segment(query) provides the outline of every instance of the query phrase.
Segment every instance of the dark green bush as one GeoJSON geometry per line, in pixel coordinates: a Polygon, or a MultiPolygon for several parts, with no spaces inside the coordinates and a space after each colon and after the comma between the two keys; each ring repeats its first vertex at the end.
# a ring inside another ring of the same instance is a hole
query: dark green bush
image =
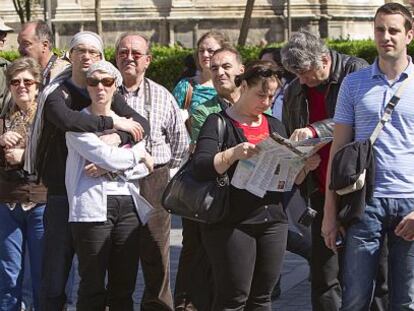
{"type": "MultiPolygon", "coordinates": [[[[151,50],[153,58],[150,68],[148,69],[147,76],[171,90],[174,86],[175,81],[176,81],[183,69],[183,61],[184,57],[192,53],[193,49],[184,49],[178,46],[169,47],[158,45],[153,45],[151,50]]],[[[369,63],[373,62],[377,54],[374,42],[371,40],[331,40],[327,42],[328,46],[338,51],[343,53],[360,57],[366,59],[369,63]]],[[[257,46],[238,47],[245,63],[252,60],[257,59],[261,48],[257,46]]],[[[11,61],[19,57],[18,51],[2,51],[0,56],[11,61]]],[[[115,52],[113,47],[105,48],[105,58],[114,63],[115,52]]],[[[410,55],[414,55],[414,42],[408,48],[410,55]]],[[[57,54],[62,54],[62,51],[57,50],[57,54]]],[[[278,44],[274,46],[279,46],[282,44],[278,44]]]]}

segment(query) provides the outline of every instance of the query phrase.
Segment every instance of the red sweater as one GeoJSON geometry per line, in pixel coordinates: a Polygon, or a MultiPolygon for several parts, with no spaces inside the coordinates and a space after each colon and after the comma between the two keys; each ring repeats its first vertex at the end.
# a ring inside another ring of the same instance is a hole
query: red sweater
{"type": "MultiPolygon", "coordinates": [[[[307,93],[309,104],[309,123],[313,124],[312,123],[323,120],[329,118],[326,111],[325,100],[326,90],[319,91],[317,88],[309,88],[307,93]]],[[[318,152],[321,158],[321,163],[315,171],[315,175],[319,186],[319,190],[321,193],[325,193],[325,189],[328,163],[331,144],[327,144],[327,145],[320,149],[318,152]]],[[[317,137],[317,132],[310,127],[315,137],[317,137]]]]}
{"type": "Polygon", "coordinates": [[[268,121],[266,117],[262,116],[262,121],[260,125],[258,126],[250,126],[242,124],[235,120],[232,120],[234,125],[242,130],[245,136],[248,141],[249,142],[253,144],[257,144],[269,137],[269,126],[268,121]]]}

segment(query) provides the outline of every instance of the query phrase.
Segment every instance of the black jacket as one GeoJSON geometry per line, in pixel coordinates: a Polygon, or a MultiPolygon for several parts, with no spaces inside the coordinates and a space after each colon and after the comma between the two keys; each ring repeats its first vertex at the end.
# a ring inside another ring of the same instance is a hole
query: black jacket
{"type": "Polygon", "coordinates": [[[338,190],[349,186],[355,183],[360,175],[366,170],[365,184],[362,189],[343,195],[338,195],[338,218],[343,226],[348,226],[362,219],[364,212],[366,203],[372,199],[375,181],[375,159],[373,149],[369,139],[361,141],[354,141],[345,145],[338,150],[332,160],[331,181],[329,188],[332,190],[338,190]]]}
{"type": "MultiPolygon", "coordinates": [[[[40,177],[42,181],[48,188],[48,194],[59,195],[66,195],[65,180],[65,174],[67,151],[65,136],[65,131],[84,132],[101,132],[105,130],[113,128],[113,121],[111,117],[97,116],[81,113],[80,111],[90,105],[91,102],[87,94],[82,92],[68,81],[66,81],[49,95],[45,103],[44,110],[44,127],[39,146],[45,146],[44,151],[41,156],[41,163],[39,169],[40,177]]],[[[140,123],[144,129],[145,134],[149,135],[149,125],[146,119],[141,116],[130,107],[126,103],[121,95],[115,93],[112,105],[113,111],[118,115],[124,117],[131,117],[136,121],[140,123]]],[[[121,138],[122,144],[128,143],[132,143],[132,138],[128,133],[117,131],[121,138]]]]}
{"type": "MultiPolygon", "coordinates": [[[[344,54],[339,53],[333,50],[329,50],[332,62],[330,75],[327,82],[326,105],[326,111],[328,115],[328,119],[322,120],[311,124],[315,130],[319,137],[329,137],[333,135],[333,118],[336,106],[340,86],[343,80],[348,73],[354,72],[369,65],[365,60],[344,54]]],[[[283,105],[282,120],[286,128],[289,137],[295,129],[303,128],[309,125],[309,103],[307,97],[307,85],[301,85],[297,77],[289,85],[285,91],[283,105]]],[[[307,196],[316,191],[317,186],[310,173],[303,184],[302,192],[307,196]]]]}
{"type": "MultiPolygon", "coordinates": [[[[343,80],[347,74],[368,66],[368,64],[365,60],[351,56],[339,53],[331,49],[330,54],[332,62],[330,75],[327,82],[326,109],[329,119],[317,122],[312,124],[319,137],[323,137],[332,136],[333,130],[333,118],[340,86],[343,80]]],[[[309,105],[307,97],[307,86],[301,85],[297,77],[289,85],[285,91],[283,107],[282,119],[288,133],[289,137],[295,129],[306,127],[309,123],[309,105]]]]}

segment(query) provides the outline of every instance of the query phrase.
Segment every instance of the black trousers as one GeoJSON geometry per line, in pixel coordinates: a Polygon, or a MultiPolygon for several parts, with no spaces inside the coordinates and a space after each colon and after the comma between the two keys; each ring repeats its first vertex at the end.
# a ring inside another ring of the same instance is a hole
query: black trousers
{"type": "Polygon", "coordinates": [[[66,301],[65,287],[67,282],[72,263],[74,252],[72,238],[68,221],[69,211],[69,205],[67,195],[48,195],[44,216],[44,224],[45,228],[44,241],[44,246],[42,260],[41,288],[40,293],[40,311],[62,311],[66,301]]]}
{"type": "MultiPolygon", "coordinates": [[[[340,249],[337,255],[327,248],[321,235],[321,230],[323,215],[323,210],[325,199],[324,195],[318,192],[311,197],[311,205],[318,213],[312,224],[312,240],[311,263],[311,295],[312,307],[314,311],[339,311],[341,306],[342,299],[341,297],[342,293],[339,276],[340,272],[341,253],[340,249]]],[[[373,302],[371,309],[372,311],[383,310],[387,310],[388,301],[387,268],[387,255],[386,242],[381,252],[381,256],[373,302]]]]}
{"type": "Polygon", "coordinates": [[[271,311],[271,292],[279,277],[282,266],[284,254],[286,247],[288,224],[279,222],[268,224],[250,224],[234,226],[220,225],[206,225],[202,227],[202,240],[212,267],[215,293],[212,310],[217,311],[271,311]]]}
{"type": "Polygon", "coordinates": [[[175,285],[174,298],[175,311],[210,311],[214,293],[213,292],[214,282],[211,273],[211,266],[201,239],[201,225],[194,221],[182,218],[182,248],[180,254],[178,268],[175,285]]]}
{"type": "Polygon", "coordinates": [[[312,309],[315,311],[338,311],[341,305],[341,297],[342,293],[339,278],[339,259],[338,254],[336,254],[326,247],[324,240],[321,235],[321,229],[323,217],[323,210],[325,198],[321,193],[316,193],[311,198],[311,207],[318,212],[312,224],[312,240],[311,263],[311,293],[312,309]]]}
{"type": "Polygon", "coordinates": [[[138,266],[139,251],[137,246],[139,233],[140,222],[131,196],[107,196],[107,222],[75,222],[70,224],[76,253],[78,257],[80,281],[78,293],[77,311],[105,311],[105,306],[109,306],[111,311],[133,311],[133,304],[132,295],[134,291],[138,266]],[[106,288],[104,279],[108,272],[108,283],[106,288]]]}
{"type": "Polygon", "coordinates": [[[169,168],[166,166],[154,170],[154,172],[140,181],[140,193],[154,208],[148,223],[140,228],[138,248],[141,265],[144,277],[145,287],[141,303],[141,311],[169,311],[173,310],[173,302],[170,284],[170,239],[171,215],[162,207],[161,198],[169,179],[169,168]]]}

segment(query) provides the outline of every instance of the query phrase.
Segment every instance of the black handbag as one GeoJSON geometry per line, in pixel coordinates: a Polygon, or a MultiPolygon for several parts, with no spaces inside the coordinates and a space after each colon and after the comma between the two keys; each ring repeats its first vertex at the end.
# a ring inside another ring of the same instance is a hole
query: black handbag
{"type": "MultiPolygon", "coordinates": [[[[192,155],[173,177],[167,185],[162,197],[162,205],[169,213],[173,214],[202,223],[212,224],[220,222],[224,220],[228,213],[229,207],[229,178],[226,172],[213,180],[203,181],[197,180],[192,173],[192,155]]],[[[218,117],[218,153],[224,149],[224,139],[227,131],[226,122],[221,114],[216,114],[218,117]]]]}

